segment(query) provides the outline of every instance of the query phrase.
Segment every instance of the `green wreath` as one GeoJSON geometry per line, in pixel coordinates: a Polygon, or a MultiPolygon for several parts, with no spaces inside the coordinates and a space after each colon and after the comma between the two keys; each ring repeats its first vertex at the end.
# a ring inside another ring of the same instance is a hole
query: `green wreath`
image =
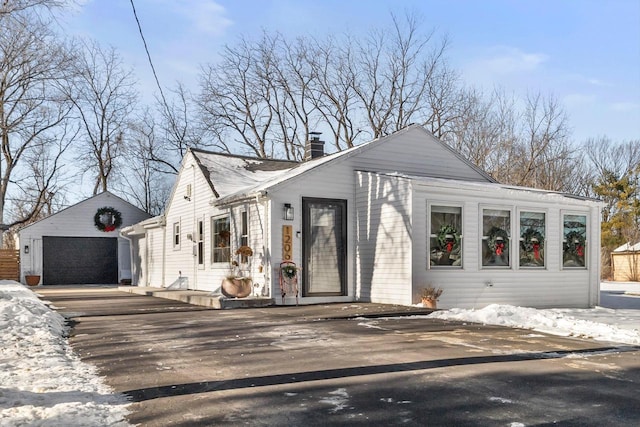
{"type": "Polygon", "coordinates": [[[445,224],[440,227],[437,237],[438,242],[440,250],[446,250],[450,253],[456,245],[457,247],[458,241],[456,236],[457,232],[456,228],[451,225],[445,224]],[[448,235],[453,236],[453,241],[450,250],[446,247],[450,242],[447,240],[451,239],[446,236],[448,235]]]}
{"type": "Polygon", "coordinates": [[[291,279],[295,276],[297,272],[297,268],[293,265],[286,265],[281,268],[282,272],[282,273],[286,278],[291,279]]]}
{"type": "Polygon", "coordinates": [[[508,249],[508,245],[509,239],[508,235],[506,231],[500,228],[494,226],[489,230],[487,243],[490,250],[495,254],[500,255],[508,249]],[[500,237],[504,245],[501,247],[499,246],[498,241],[500,237]]]}
{"type": "Polygon", "coordinates": [[[94,224],[97,229],[103,232],[109,232],[113,231],[122,225],[122,216],[120,212],[115,209],[111,207],[103,207],[99,208],[94,216],[94,224]],[[102,217],[107,215],[107,222],[103,222],[102,217]]]}
{"type": "Polygon", "coordinates": [[[522,245],[523,249],[529,252],[533,251],[534,247],[533,239],[537,239],[538,244],[542,247],[544,240],[544,238],[540,232],[532,228],[528,228],[521,236],[523,238],[522,245]]]}
{"type": "Polygon", "coordinates": [[[566,236],[564,245],[565,251],[572,255],[580,257],[584,256],[585,242],[585,238],[581,232],[575,231],[570,231],[566,236]]]}

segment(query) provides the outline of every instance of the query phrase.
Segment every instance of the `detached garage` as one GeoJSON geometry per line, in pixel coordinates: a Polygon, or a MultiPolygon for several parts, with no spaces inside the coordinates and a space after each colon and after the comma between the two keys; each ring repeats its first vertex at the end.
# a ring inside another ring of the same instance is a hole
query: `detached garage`
{"type": "Polygon", "coordinates": [[[113,284],[131,279],[131,261],[129,241],[119,236],[119,230],[123,227],[148,219],[149,215],[135,206],[109,192],[103,192],[24,228],[19,233],[21,260],[21,278],[28,274],[40,276],[42,285],[93,284],[113,284]]]}

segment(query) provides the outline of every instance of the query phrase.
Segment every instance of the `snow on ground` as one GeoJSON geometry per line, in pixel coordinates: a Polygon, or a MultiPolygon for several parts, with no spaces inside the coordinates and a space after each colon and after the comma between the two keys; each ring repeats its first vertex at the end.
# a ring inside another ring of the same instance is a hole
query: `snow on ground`
{"type": "Polygon", "coordinates": [[[460,309],[456,308],[434,312],[427,317],[448,320],[465,321],[486,324],[529,329],[554,335],[583,337],[603,341],[614,342],[633,345],[640,345],[640,283],[635,282],[621,283],[614,283],[604,282],[601,286],[601,302],[603,306],[587,309],[538,309],[505,305],[493,304],[481,309],[460,309]]]}
{"type": "MultiPolygon", "coordinates": [[[[103,383],[94,367],[83,362],[73,353],[66,337],[67,328],[63,317],[48,307],[27,287],[12,281],[0,281],[0,426],[129,426],[125,419],[128,403],[103,383]]],[[[452,309],[435,312],[430,317],[525,328],[567,336],[579,336],[640,346],[640,283],[602,283],[601,307],[590,309],[551,309],[543,310],[494,304],[479,310],[452,309]]],[[[338,389],[321,400],[337,409],[341,409],[349,397],[343,389],[338,389]]]]}
{"type": "Polygon", "coordinates": [[[66,338],[67,328],[63,317],[48,307],[29,289],[17,282],[2,280],[0,284],[0,383],[0,426],[129,426],[125,419],[127,402],[123,397],[114,395],[112,390],[103,383],[94,367],[81,361],[73,352],[66,338]]]}

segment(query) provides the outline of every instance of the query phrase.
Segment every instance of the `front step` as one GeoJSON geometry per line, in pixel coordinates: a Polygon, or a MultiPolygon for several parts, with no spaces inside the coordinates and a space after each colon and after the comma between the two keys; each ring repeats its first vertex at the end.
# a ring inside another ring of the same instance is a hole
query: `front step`
{"type": "Polygon", "coordinates": [[[119,286],[118,290],[135,294],[175,300],[194,305],[202,306],[214,309],[254,308],[259,307],[267,307],[275,304],[274,298],[257,297],[235,298],[228,298],[222,295],[216,294],[206,291],[179,289],[171,289],[151,287],[119,286]]]}

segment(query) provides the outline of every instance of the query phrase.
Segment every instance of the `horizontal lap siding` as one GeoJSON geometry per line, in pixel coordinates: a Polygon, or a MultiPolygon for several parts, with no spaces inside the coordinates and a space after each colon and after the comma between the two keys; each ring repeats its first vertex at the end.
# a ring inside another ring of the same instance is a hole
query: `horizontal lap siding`
{"type": "Polygon", "coordinates": [[[426,176],[486,182],[489,180],[432,136],[420,129],[415,129],[410,132],[391,135],[386,143],[372,146],[355,156],[352,161],[354,169],[381,172],[398,172],[408,175],[426,176]]]}
{"type": "Polygon", "coordinates": [[[164,262],[164,236],[165,228],[159,228],[148,229],[145,240],[146,260],[143,268],[146,268],[146,282],[139,283],[142,286],[147,286],[160,287],[165,286],[162,267],[164,262]]]}
{"type": "MultiPolygon", "coordinates": [[[[293,225],[294,239],[294,261],[300,266],[302,239],[296,237],[296,231],[302,231],[302,197],[334,198],[347,200],[348,268],[348,288],[350,297],[354,297],[358,282],[355,277],[355,250],[356,234],[355,203],[354,195],[356,191],[355,175],[357,171],[383,171],[426,176],[446,177],[486,182],[487,178],[460,159],[452,152],[441,144],[432,136],[420,128],[412,128],[407,131],[401,131],[388,137],[384,143],[378,144],[374,143],[354,155],[347,155],[326,164],[320,166],[281,184],[270,190],[269,194],[274,212],[271,228],[271,249],[274,278],[272,282],[272,290],[277,291],[277,266],[282,258],[282,224],[293,225]],[[282,203],[291,203],[295,211],[295,221],[282,221],[282,203]]],[[[402,300],[410,302],[411,296],[402,296],[402,300]]],[[[404,269],[410,276],[411,266],[404,269]]]]}
{"type": "Polygon", "coordinates": [[[542,307],[586,307],[593,304],[593,286],[597,286],[599,275],[597,260],[598,244],[598,208],[576,200],[567,199],[546,201],[529,193],[509,191],[483,192],[463,187],[456,188],[414,183],[413,207],[414,243],[413,263],[414,289],[414,303],[420,302],[418,296],[421,289],[429,283],[444,289],[439,306],[445,308],[451,307],[478,308],[492,303],[542,307]],[[462,206],[463,210],[463,269],[440,269],[427,267],[428,212],[427,203],[462,206]],[[512,265],[510,269],[492,269],[482,268],[480,258],[481,210],[486,207],[512,209],[512,265]],[[546,215],[546,268],[541,270],[517,268],[517,258],[519,230],[515,228],[519,210],[545,211],[546,215]],[[589,215],[588,269],[563,270],[561,264],[562,215],[565,211],[583,213],[589,215]]]}
{"type": "Polygon", "coordinates": [[[356,206],[357,226],[357,279],[359,295],[362,300],[382,303],[411,304],[411,257],[412,249],[411,238],[410,185],[408,180],[360,172],[357,176],[356,206]]]}

